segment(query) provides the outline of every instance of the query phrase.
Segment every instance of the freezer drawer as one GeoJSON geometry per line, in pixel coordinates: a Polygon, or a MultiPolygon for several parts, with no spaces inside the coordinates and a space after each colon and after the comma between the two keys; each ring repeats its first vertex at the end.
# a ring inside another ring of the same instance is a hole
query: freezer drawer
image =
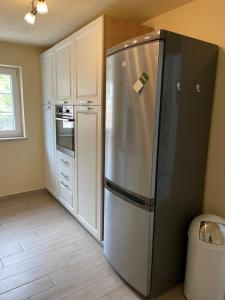
{"type": "Polygon", "coordinates": [[[115,193],[105,189],[105,202],[104,225],[104,253],[109,261],[118,273],[131,285],[140,292],[145,295],[149,295],[150,285],[151,259],[152,247],[152,237],[154,213],[139,207],[121,198],[115,193]]]}

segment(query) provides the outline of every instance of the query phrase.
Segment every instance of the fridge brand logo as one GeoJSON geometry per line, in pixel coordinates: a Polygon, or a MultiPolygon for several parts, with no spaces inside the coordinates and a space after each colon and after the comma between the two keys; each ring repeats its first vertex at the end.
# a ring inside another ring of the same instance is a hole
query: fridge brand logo
{"type": "Polygon", "coordinates": [[[143,72],[139,79],[133,84],[133,87],[136,93],[140,93],[142,90],[144,86],[149,79],[149,76],[144,72],[143,72]]]}

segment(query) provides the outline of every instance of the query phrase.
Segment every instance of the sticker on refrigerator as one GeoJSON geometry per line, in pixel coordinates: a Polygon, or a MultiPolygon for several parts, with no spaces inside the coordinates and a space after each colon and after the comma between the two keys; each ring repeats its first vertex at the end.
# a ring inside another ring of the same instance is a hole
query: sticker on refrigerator
{"type": "Polygon", "coordinates": [[[136,92],[137,93],[138,93],[142,90],[143,86],[144,86],[140,80],[137,80],[133,85],[133,87],[136,92]]]}
{"type": "Polygon", "coordinates": [[[143,72],[139,79],[133,84],[133,87],[136,93],[140,93],[142,90],[144,86],[147,82],[149,80],[149,76],[144,72],[143,72]]]}

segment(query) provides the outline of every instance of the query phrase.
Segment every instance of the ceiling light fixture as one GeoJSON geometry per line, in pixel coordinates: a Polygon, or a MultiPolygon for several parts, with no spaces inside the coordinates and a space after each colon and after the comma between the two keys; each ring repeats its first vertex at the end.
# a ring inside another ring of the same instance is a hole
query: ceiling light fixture
{"type": "Polygon", "coordinates": [[[40,14],[44,14],[48,13],[48,7],[45,1],[46,0],[39,0],[37,4],[37,12],[40,14]]]}
{"type": "Polygon", "coordinates": [[[35,23],[35,17],[37,13],[41,14],[45,14],[48,13],[48,7],[45,1],[43,0],[39,0],[37,4],[37,6],[35,6],[35,0],[32,0],[31,4],[32,8],[30,12],[29,12],[25,15],[24,20],[28,23],[32,25],[35,23]]]}
{"type": "Polygon", "coordinates": [[[35,23],[35,17],[37,13],[37,10],[35,6],[34,8],[32,8],[31,12],[27,13],[24,18],[24,20],[28,23],[32,25],[35,23]]]}

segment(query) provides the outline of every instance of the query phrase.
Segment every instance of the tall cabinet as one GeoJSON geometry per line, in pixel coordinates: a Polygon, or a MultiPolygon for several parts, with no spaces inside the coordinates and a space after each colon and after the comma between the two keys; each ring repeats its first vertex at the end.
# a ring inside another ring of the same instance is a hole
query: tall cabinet
{"type": "Polygon", "coordinates": [[[49,151],[45,150],[46,170],[46,187],[77,219],[96,239],[102,240],[103,232],[102,224],[103,216],[103,144],[105,76],[105,53],[108,48],[118,43],[144,33],[151,31],[151,28],[131,22],[115,19],[105,16],[101,16],[72,35],[56,45],[42,55],[43,85],[43,96],[47,101],[51,101],[48,113],[44,114],[45,123],[45,138],[49,151]],[[73,165],[69,173],[68,178],[73,178],[73,183],[67,183],[62,186],[70,186],[70,193],[65,193],[64,197],[60,196],[57,190],[57,186],[61,186],[61,167],[58,159],[63,154],[55,150],[54,123],[54,104],[74,105],[75,117],[75,159],[68,158],[73,165]],[[54,185],[53,182],[56,182],[55,186],[55,190],[48,187],[54,185]],[[51,52],[51,63],[47,58],[51,52]],[[53,155],[49,155],[50,151],[53,155]]]}
{"type": "Polygon", "coordinates": [[[76,187],[77,193],[76,204],[76,217],[97,239],[102,240],[102,212],[103,208],[102,193],[103,172],[102,163],[102,114],[103,108],[102,103],[103,83],[103,56],[104,46],[103,44],[104,18],[99,18],[89,24],[74,34],[74,55],[75,59],[74,68],[75,87],[76,123],[76,162],[77,172],[76,187]]]}
{"type": "Polygon", "coordinates": [[[42,104],[43,112],[44,141],[44,161],[45,181],[45,185],[46,189],[56,197],[58,197],[57,173],[56,170],[56,150],[55,131],[54,110],[55,96],[54,92],[55,88],[54,83],[54,51],[51,49],[41,55],[42,77],[42,86],[43,100],[42,104]]]}

